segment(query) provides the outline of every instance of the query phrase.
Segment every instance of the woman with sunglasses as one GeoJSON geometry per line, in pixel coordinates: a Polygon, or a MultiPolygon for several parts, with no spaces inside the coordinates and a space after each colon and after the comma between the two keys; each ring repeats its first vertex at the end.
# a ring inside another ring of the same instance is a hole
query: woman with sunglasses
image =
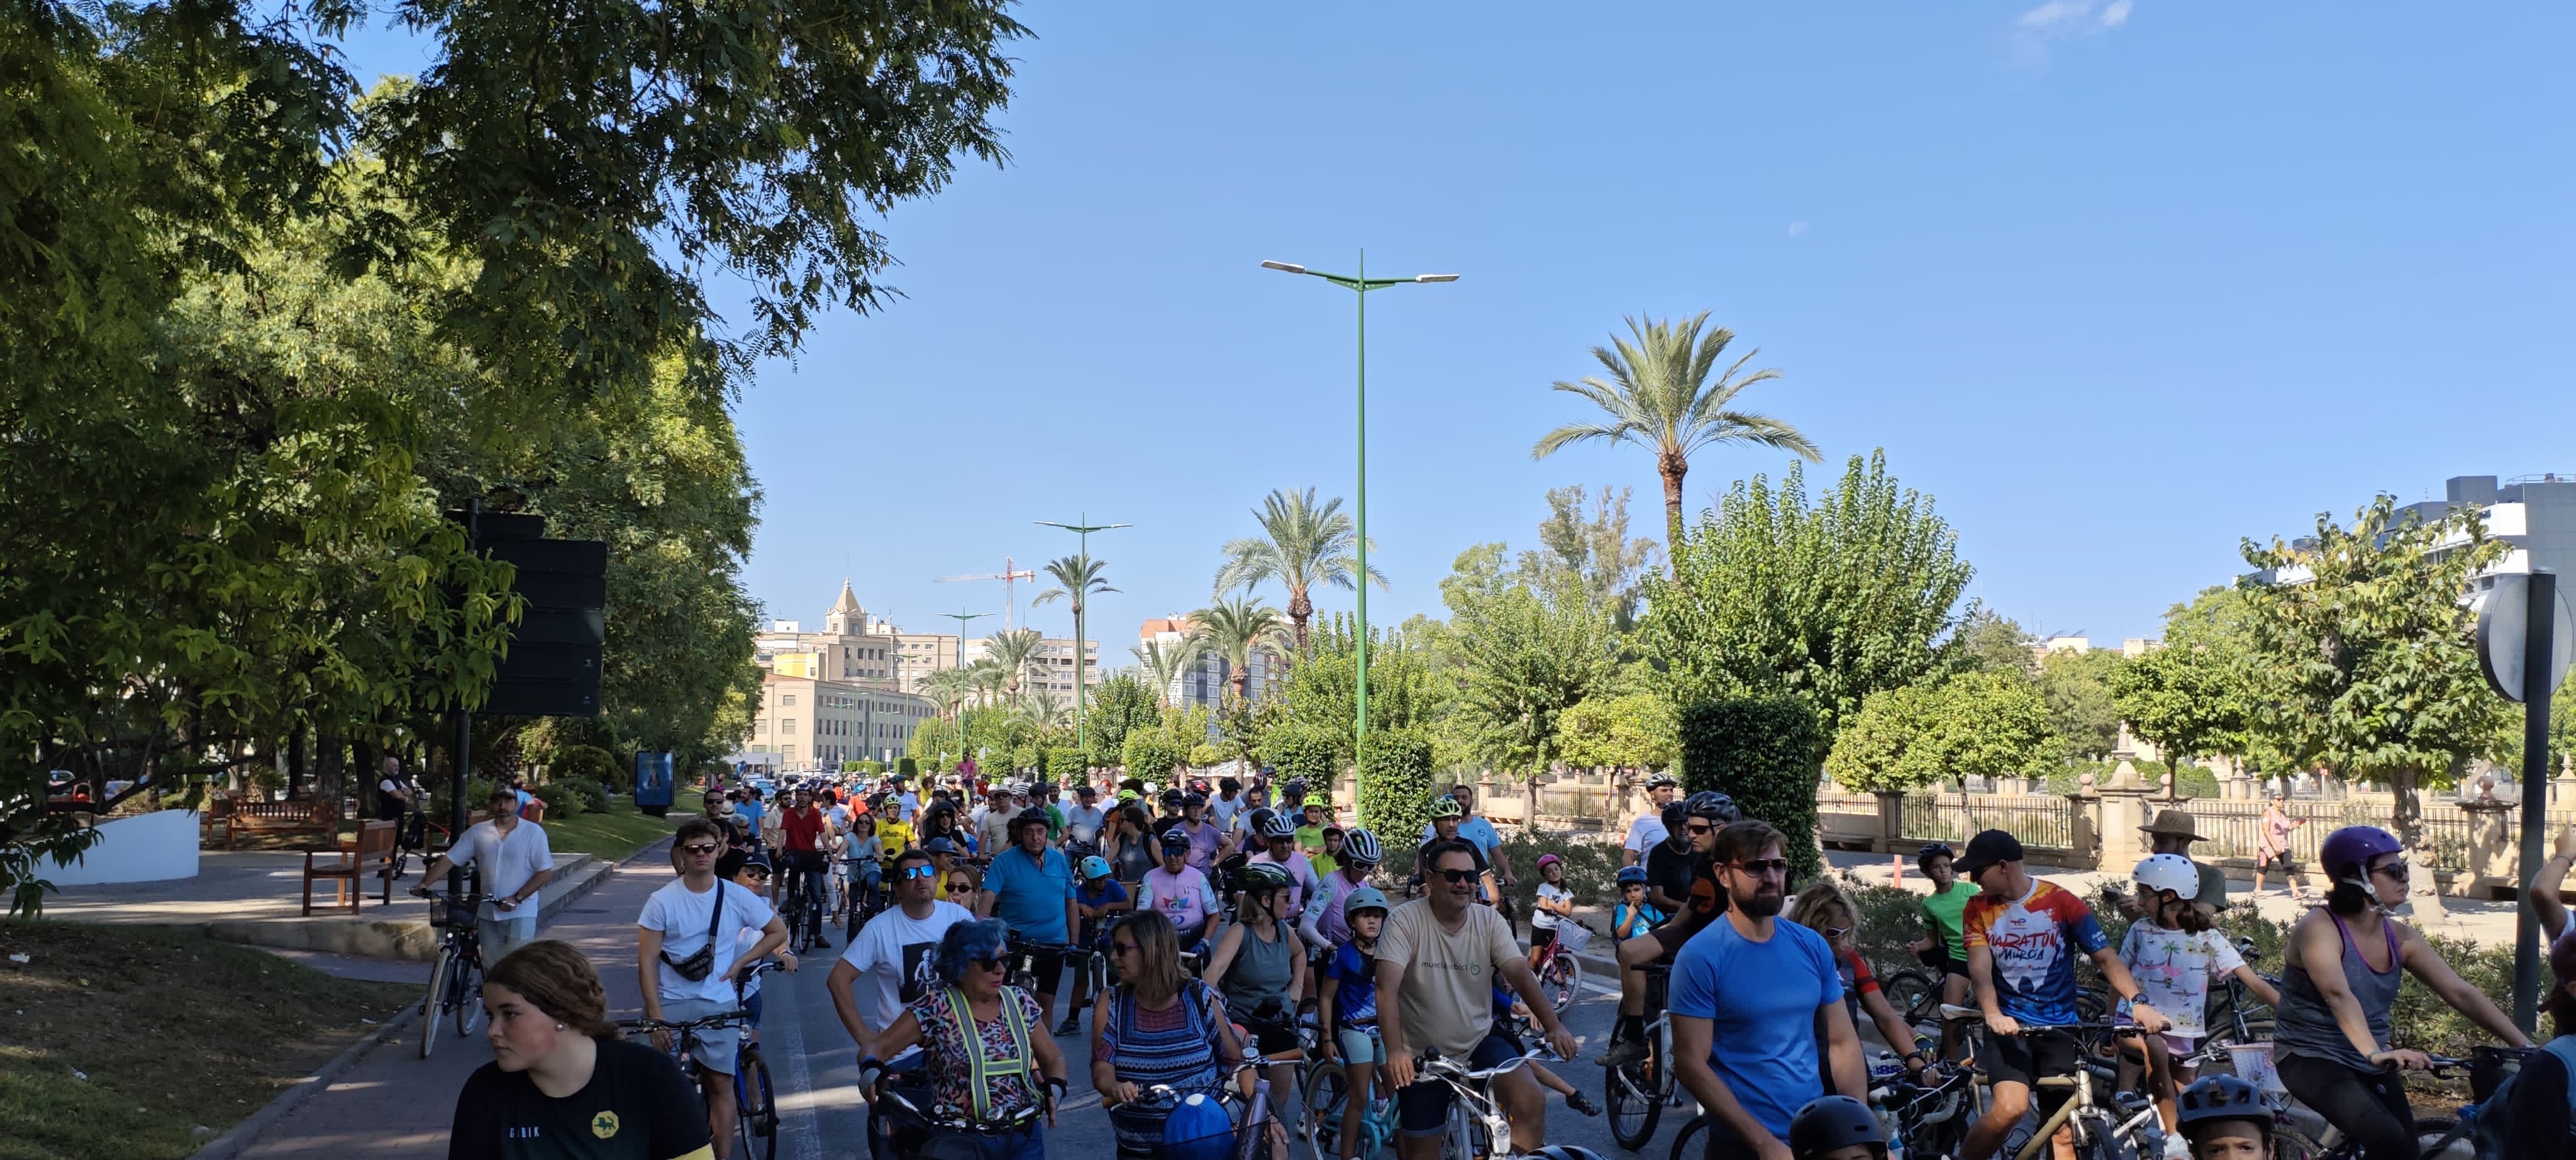
{"type": "Polygon", "coordinates": [[[2419,1146],[2401,1072],[2430,1066],[2424,1052],[2390,1048],[2390,1016],[2405,970],[2414,973],[2437,997],[2508,1045],[2528,1048],[2531,1042],[2485,995],[2462,980],[2420,934],[2390,916],[2389,911],[2406,901],[2411,874],[2398,839],[2377,827],[2353,826],[2334,831],[2322,844],[2320,864],[2331,886],[2326,902],[2297,921],[2285,952],[2282,998],[2276,1009],[2275,1044],[2280,1075],[2289,1092],[2360,1146],[2362,1160],[2415,1160],[2419,1146]]]}
{"type": "MultiPolygon", "coordinates": [[[[1120,982],[1097,999],[1092,1020],[1091,1081],[1109,1110],[1121,1157],[1147,1157],[1160,1148],[1168,1104],[1139,1102],[1140,1096],[1157,1084],[1188,1092],[1214,1090],[1243,1055],[1222,1001],[1208,984],[1188,976],[1180,967],[1178,935],[1169,917],[1146,908],[1116,922],[1109,930],[1109,951],[1120,982]]],[[[1247,1071],[1238,1080],[1247,1097],[1253,1081],[1247,1071]]]]}
{"type": "Polygon", "coordinates": [[[1304,1101],[1297,1096],[1297,1068],[1303,1057],[1295,1018],[1301,999],[1309,990],[1309,964],[1291,920],[1302,908],[1297,905],[1296,888],[1286,868],[1274,863],[1253,861],[1243,868],[1241,900],[1236,921],[1218,938],[1205,978],[1219,988],[1236,1019],[1252,1030],[1257,1050],[1268,1060],[1274,1110],[1292,1136],[1296,1132],[1304,1101]]]}
{"type": "MultiPolygon", "coordinates": [[[[1043,1160],[1045,1149],[1040,1120],[1052,1128],[1055,1108],[1067,1091],[1067,1065],[1045,1025],[1035,996],[1004,982],[1006,925],[991,919],[953,924],[942,936],[933,960],[941,983],[912,1002],[876,1042],[877,1055],[922,1047],[930,1087],[932,1134],[921,1154],[929,1160],[1043,1160]]],[[[860,1062],[863,1078],[880,1068],[877,1058],[860,1062]]]]}
{"type": "Polygon", "coordinates": [[[1879,1030],[1886,1042],[1904,1055],[1902,1062],[1918,1083],[1928,1059],[1918,1046],[1913,1027],[1894,1009],[1855,943],[1856,911],[1848,896],[1833,881],[1820,881],[1800,892],[1789,904],[1785,917],[1823,936],[1835,957],[1855,1027],[1864,1014],[1879,1030]]]}

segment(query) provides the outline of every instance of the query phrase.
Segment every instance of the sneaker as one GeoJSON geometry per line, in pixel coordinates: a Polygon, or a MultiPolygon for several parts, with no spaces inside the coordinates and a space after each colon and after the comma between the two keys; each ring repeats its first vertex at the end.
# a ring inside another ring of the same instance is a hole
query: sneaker
{"type": "Polygon", "coordinates": [[[1564,1098],[1567,1105],[1579,1113],[1588,1117],[1599,1117],[1603,1109],[1584,1092],[1578,1090],[1567,1094],[1564,1098]]]}
{"type": "Polygon", "coordinates": [[[1639,1039],[1613,1044],[1597,1061],[1606,1067],[1617,1068],[1630,1067],[1644,1060],[1649,1052],[1646,1044],[1639,1039]]]}
{"type": "Polygon", "coordinates": [[[1071,1036],[1079,1034],[1080,1029],[1079,1018],[1078,1014],[1069,1014],[1054,1028],[1054,1034],[1058,1036],[1071,1036]]]}

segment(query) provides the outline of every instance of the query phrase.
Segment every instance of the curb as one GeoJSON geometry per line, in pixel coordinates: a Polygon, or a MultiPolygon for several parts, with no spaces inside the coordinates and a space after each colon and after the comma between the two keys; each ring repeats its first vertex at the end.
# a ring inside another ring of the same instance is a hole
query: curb
{"type": "Polygon", "coordinates": [[[230,1160],[265,1131],[306,1100],[328,1089],[339,1077],[353,1068],[366,1054],[411,1026],[420,1011],[417,1003],[404,1008],[371,1033],[277,1095],[273,1099],[191,1154],[190,1160],[230,1160]]]}
{"type": "MultiPolygon", "coordinates": [[[[351,955],[359,957],[424,962],[434,961],[440,940],[424,918],[382,919],[318,923],[302,919],[219,920],[196,925],[208,937],[241,944],[351,955]]],[[[548,887],[538,915],[541,923],[550,920],[573,901],[596,889],[615,868],[604,859],[587,856],[582,866],[563,880],[561,887],[548,887]]]]}

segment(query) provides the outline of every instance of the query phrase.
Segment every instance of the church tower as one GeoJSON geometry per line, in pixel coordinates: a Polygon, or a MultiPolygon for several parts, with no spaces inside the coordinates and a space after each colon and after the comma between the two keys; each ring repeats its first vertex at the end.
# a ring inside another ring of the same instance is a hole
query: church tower
{"type": "Polygon", "coordinates": [[[864,635],[866,630],[864,612],[857,600],[847,578],[836,602],[827,612],[824,632],[829,635],[864,635]]]}

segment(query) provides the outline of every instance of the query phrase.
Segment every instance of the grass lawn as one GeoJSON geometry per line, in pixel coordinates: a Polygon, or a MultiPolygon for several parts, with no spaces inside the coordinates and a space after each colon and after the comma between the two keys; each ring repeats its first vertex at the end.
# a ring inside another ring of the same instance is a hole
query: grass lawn
{"type": "Polygon", "coordinates": [[[687,815],[658,818],[639,813],[629,798],[615,798],[606,812],[586,812],[574,817],[544,823],[550,846],[556,853],[584,853],[615,862],[670,834],[687,815]]]}
{"type": "Polygon", "coordinates": [[[169,928],[41,922],[0,922],[0,1160],[185,1157],[312,1071],[418,997],[416,987],[335,978],[260,951],[169,928]]]}

